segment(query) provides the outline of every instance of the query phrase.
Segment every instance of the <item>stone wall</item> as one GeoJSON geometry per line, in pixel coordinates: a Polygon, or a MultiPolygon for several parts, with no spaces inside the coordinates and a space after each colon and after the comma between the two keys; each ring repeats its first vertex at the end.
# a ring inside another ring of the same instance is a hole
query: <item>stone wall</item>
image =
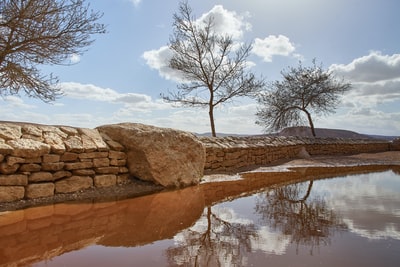
{"type": "Polygon", "coordinates": [[[167,186],[175,186],[197,184],[204,173],[231,172],[250,167],[269,164],[280,160],[317,155],[352,154],[367,152],[377,152],[400,149],[399,143],[373,140],[329,139],[286,137],[229,137],[219,138],[197,137],[191,134],[175,130],[129,123],[103,126],[96,129],[76,128],[65,126],[52,126],[24,123],[0,122],[0,202],[7,202],[53,196],[57,194],[71,193],[94,187],[106,187],[126,183],[130,176],[167,186]],[[150,173],[149,178],[142,173],[150,173]]]}
{"type": "Polygon", "coordinates": [[[358,140],[352,139],[330,138],[283,137],[224,137],[218,138],[200,137],[200,139],[206,147],[206,154],[205,173],[226,172],[236,171],[242,168],[269,164],[277,161],[299,157],[305,157],[317,155],[341,155],[361,153],[370,153],[388,151],[391,147],[391,143],[386,141],[378,140],[368,140],[364,139],[358,140]]]}
{"type": "Polygon", "coordinates": [[[0,127],[0,202],[8,202],[23,199],[33,199],[43,197],[50,197],[55,194],[75,192],[92,187],[105,187],[125,182],[128,178],[128,170],[126,166],[126,155],[122,146],[118,143],[100,134],[97,130],[64,126],[51,126],[22,123],[15,123],[1,122],[0,127]]]}

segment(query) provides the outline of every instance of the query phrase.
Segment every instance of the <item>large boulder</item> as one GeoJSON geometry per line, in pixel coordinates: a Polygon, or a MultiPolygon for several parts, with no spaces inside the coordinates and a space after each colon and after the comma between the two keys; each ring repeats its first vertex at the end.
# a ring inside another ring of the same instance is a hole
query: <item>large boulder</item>
{"type": "Polygon", "coordinates": [[[130,174],[140,179],[150,181],[166,187],[181,187],[199,183],[203,175],[206,154],[204,145],[192,134],[187,132],[166,128],[162,128],[146,125],[134,123],[122,123],[118,124],[108,125],[98,127],[99,132],[115,141],[119,142],[125,147],[127,156],[127,164],[130,174]]]}

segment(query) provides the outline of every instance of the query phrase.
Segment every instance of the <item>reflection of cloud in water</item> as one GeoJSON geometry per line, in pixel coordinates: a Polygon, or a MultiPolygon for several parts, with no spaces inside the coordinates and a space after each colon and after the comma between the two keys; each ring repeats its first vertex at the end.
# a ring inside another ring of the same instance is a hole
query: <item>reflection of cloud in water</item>
{"type": "Polygon", "coordinates": [[[400,232],[393,223],[390,223],[386,224],[384,229],[383,230],[371,229],[363,229],[355,225],[353,221],[348,219],[343,220],[348,226],[350,231],[360,236],[373,240],[378,240],[390,238],[400,240],[400,232]]]}
{"type": "MultiPolygon", "coordinates": [[[[236,212],[232,208],[222,207],[212,207],[212,213],[222,220],[231,224],[249,225],[254,223],[251,220],[243,218],[239,218],[236,212]]],[[[188,239],[186,235],[193,232],[202,233],[207,232],[209,225],[208,219],[206,215],[208,209],[205,209],[202,216],[193,226],[186,230],[175,235],[174,240],[177,244],[181,244],[185,243],[188,239]]],[[[212,231],[215,235],[215,233],[221,233],[223,230],[223,225],[219,224],[220,225],[213,225],[212,231]]],[[[228,242],[236,245],[239,241],[231,236],[226,236],[224,242],[228,242]]]]}
{"type": "MultiPolygon", "coordinates": [[[[290,244],[291,236],[282,234],[283,233],[272,231],[268,226],[264,226],[256,228],[254,234],[249,233],[248,239],[249,238],[252,252],[259,250],[271,254],[281,255],[285,254],[288,246],[290,244]]],[[[187,242],[194,233],[205,233],[208,229],[208,221],[205,210],[202,217],[190,228],[175,235],[174,240],[177,245],[184,245],[188,246],[187,242]]],[[[252,220],[244,218],[240,218],[233,208],[221,207],[216,206],[212,208],[212,213],[222,220],[232,225],[236,224],[245,225],[243,226],[255,225],[252,220]]],[[[218,242],[228,243],[234,246],[238,246],[240,241],[240,240],[231,235],[219,236],[218,242]]],[[[214,238],[218,233],[222,233],[225,227],[221,224],[217,225],[213,224],[212,227],[212,231],[214,238]]],[[[189,253],[192,257],[195,256],[199,248],[199,244],[194,246],[190,245],[189,253]]],[[[178,262],[179,262],[179,259],[174,259],[178,262]]],[[[226,261],[227,259],[222,260],[226,261]]]]}
{"type": "Polygon", "coordinates": [[[338,210],[342,216],[350,231],[368,239],[377,239],[392,238],[400,240],[400,231],[398,222],[400,213],[400,177],[391,171],[365,174],[330,180],[318,181],[313,189],[313,193],[318,194],[322,194],[326,197],[326,201],[328,205],[338,210]]]}
{"type": "Polygon", "coordinates": [[[271,231],[268,227],[264,226],[257,231],[257,236],[251,238],[251,247],[253,251],[260,250],[266,253],[280,255],[284,255],[289,244],[291,240],[291,235],[284,235],[281,233],[271,231]]]}

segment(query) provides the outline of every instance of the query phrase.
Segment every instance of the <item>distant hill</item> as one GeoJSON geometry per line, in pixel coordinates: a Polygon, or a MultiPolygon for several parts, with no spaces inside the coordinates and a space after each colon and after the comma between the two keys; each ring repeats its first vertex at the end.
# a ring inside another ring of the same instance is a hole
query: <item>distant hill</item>
{"type": "MultiPolygon", "coordinates": [[[[326,138],[340,138],[363,139],[378,139],[385,140],[389,141],[399,137],[400,136],[391,136],[375,135],[361,134],[353,131],[337,129],[315,128],[316,133],[317,137],[326,138]]],[[[283,129],[280,133],[269,134],[263,136],[292,136],[307,137],[312,137],[312,134],[310,128],[305,126],[299,126],[297,127],[290,127],[283,129]]],[[[217,133],[217,137],[234,136],[248,136],[250,135],[231,134],[221,133],[217,133]]],[[[200,134],[195,135],[202,136],[211,136],[211,133],[204,133],[200,134]]],[[[254,136],[262,136],[264,135],[251,135],[254,136]]]]}
{"type": "MultiPolygon", "coordinates": [[[[342,138],[365,139],[370,139],[369,135],[360,134],[356,132],[346,130],[336,129],[315,128],[316,135],[317,137],[328,138],[342,138]]],[[[279,133],[276,135],[283,136],[295,136],[308,137],[312,137],[311,129],[308,127],[302,126],[298,126],[300,127],[289,127],[284,129],[279,133]]]]}
{"type": "MultiPolygon", "coordinates": [[[[364,139],[373,139],[392,140],[398,138],[395,136],[387,136],[375,135],[361,134],[353,131],[337,129],[315,128],[316,136],[324,138],[341,138],[364,139]]],[[[275,135],[282,136],[293,136],[312,137],[311,128],[304,126],[299,126],[297,127],[289,127],[284,129],[280,132],[275,135]]]]}

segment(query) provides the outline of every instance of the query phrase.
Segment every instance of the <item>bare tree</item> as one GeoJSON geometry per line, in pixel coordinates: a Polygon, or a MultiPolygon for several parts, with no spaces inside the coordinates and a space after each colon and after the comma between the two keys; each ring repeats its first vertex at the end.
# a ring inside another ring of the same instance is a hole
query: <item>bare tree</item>
{"type": "Polygon", "coordinates": [[[28,96],[38,98],[46,102],[53,101],[61,94],[61,90],[56,87],[58,79],[51,74],[46,76],[39,71],[39,66],[45,64],[69,65],[67,59],[75,54],[82,54],[93,41],[91,35],[105,32],[105,26],[97,22],[103,15],[89,9],[89,5],[83,0],[0,0],[0,96],[16,95],[24,91],[28,96]]]}
{"type": "Polygon", "coordinates": [[[316,136],[313,122],[311,114],[320,115],[324,115],[334,113],[340,99],[340,95],[350,89],[351,85],[334,77],[333,73],[322,69],[322,65],[316,65],[316,61],[314,58],[312,67],[304,67],[300,61],[298,67],[291,67],[281,72],[283,79],[282,81],[274,81],[268,86],[269,90],[260,94],[257,101],[260,105],[256,114],[258,118],[257,124],[265,126],[266,131],[278,130],[290,126],[303,125],[307,120],[314,137],[316,136]]]}
{"type": "Polygon", "coordinates": [[[238,46],[231,36],[218,33],[215,29],[215,22],[213,16],[200,23],[192,16],[192,11],[187,2],[181,2],[179,8],[179,13],[174,14],[173,35],[170,39],[169,47],[173,53],[169,63],[169,67],[181,74],[183,82],[177,86],[178,91],[174,93],[171,92],[167,95],[162,95],[163,99],[168,102],[177,103],[184,106],[195,107],[208,108],[212,136],[216,136],[214,117],[214,108],[219,105],[223,104],[230,101],[235,97],[244,96],[250,96],[260,89],[264,86],[264,81],[256,78],[254,74],[248,71],[247,58],[251,49],[251,45],[244,45],[238,46]]]}

